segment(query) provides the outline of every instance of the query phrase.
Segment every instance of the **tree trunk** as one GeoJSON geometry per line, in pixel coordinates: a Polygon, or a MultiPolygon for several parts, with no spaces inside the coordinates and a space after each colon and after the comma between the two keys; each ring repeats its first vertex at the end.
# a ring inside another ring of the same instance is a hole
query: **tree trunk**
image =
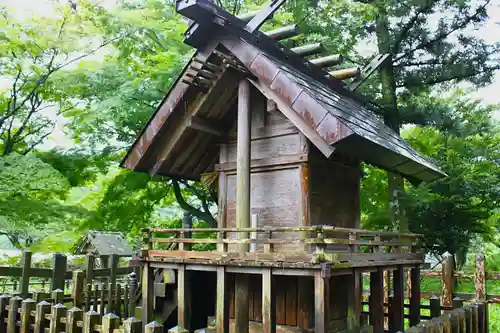
{"type": "MultiPolygon", "coordinates": [[[[401,123],[399,118],[396,93],[396,86],[392,61],[391,41],[389,31],[389,24],[388,15],[386,10],[384,1],[379,1],[377,5],[376,30],[377,41],[379,53],[387,54],[391,54],[390,60],[380,70],[382,89],[382,101],[383,105],[387,111],[384,117],[384,122],[399,135],[401,123]]],[[[393,228],[401,232],[408,232],[408,223],[404,209],[401,204],[401,197],[404,191],[404,180],[401,175],[387,171],[389,196],[389,208],[391,212],[391,220],[393,228]]]]}

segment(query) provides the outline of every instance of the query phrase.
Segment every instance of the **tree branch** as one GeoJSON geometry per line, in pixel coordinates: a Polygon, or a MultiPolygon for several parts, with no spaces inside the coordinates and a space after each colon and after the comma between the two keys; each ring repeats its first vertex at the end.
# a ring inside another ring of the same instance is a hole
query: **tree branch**
{"type": "Polygon", "coordinates": [[[433,39],[426,41],[422,42],[416,46],[395,59],[394,62],[396,62],[409,55],[420,49],[426,48],[427,47],[446,38],[454,32],[461,29],[465,27],[473,20],[478,17],[480,13],[484,11],[484,10],[491,0],[487,0],[484,4],[478,8],[476,10],[474,14],[465,18],[462,22],[453,24],[451,29],[447,31],[443,32],[439,34],[433,39]]]}
{"type": "Polygon", "coordinates": [[[182,209],[188,211],[194,216],[209,223],[213,227],[217,226],[217,222],[213,216],[209,213],[203,212],[188,204],[183,197],[179,184],[178,180],[174,178],[171,178],[174,194],[179,205],[182,209]]]}
{"type": "Polygon", "coordinates": [[[420,15],[430,10],[438,1],[439,0],[428,0],[426,4],[418,9],[415,14],[400,30],[401,31],[399,35],[396,39],[394,45],[392,49],[394,55],[395,54],[399,53],[399,49],[402,42],[408,35],[409,32],[418,19],[419,19],[420,15]]]}

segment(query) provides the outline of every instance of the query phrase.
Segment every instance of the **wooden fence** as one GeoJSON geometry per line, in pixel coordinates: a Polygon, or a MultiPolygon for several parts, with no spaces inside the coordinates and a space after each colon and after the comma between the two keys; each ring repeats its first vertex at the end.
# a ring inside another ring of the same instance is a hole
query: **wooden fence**
{"type": "Polygon", "coordinates": [[[421,292],[422,298],[429,298],[435,296],[440,296],[443,306],[452,306],[454,297],[465,301],[477,301],[498,304],[500,304],[500,295],[494,294],[487,294],[487,281],[491,281],[500,280],[500,272],[485,272],[485,261],[484,254],[480,251],[476,254],[475,271],[473,274],[459,271],[455,271],[453,257],[450,255],[444,257],[441,266],[441,272],[429,271],[421,271],[422,278],[429,278],[440,279],[441,288],[441,292],[421,292]],[[464,281],[474,281],[475,293],[460,293],[455,290],[456,282],[461,280],[464,281]]]}
{"type": "MultiPolygon", "coordinates": [[[[0,284],[0,288],[3,293],[7,293],[24,297],[31,297],[34,285],[39,287],[34,290],[43,291],[47,288],[49,292],[56,290],[68,290],[73,288],[71,282],[74,273],[68,269],[67,257],[64,254],[58,253],[53,254],[52,263],[52,268],[45,268],[33,267],[32,262],[32,252],[25,250],[22,254],[19,266],[0,266],[0,278],[12,280],[8,283],[0,284]]],[[[111,289],[115,289],[116,283],[123,282],[123,278],[134,271],[134,267],[119,267],[119,255],[110,255],[109,260],[105,260],[102,268],[96,268],[96,257],[90,254],[85,257],[83,270],[81,270],[85,280],[85,285],[93,284],[102,288],[109,285],[111,289]]]]}
{"type": "Polygon", "coordinates": [[[133,316],[126,316],[128,319],[123,319],[117,314],[113,312],[103,315],[93,310],[85,311],[77,306],[84,306],[77,297],[73,301],[73,307],[69,309],[57,299],[60,295],[60,292],[54,292],[53,296],[49,299],[44,299],[38,302],[30,298],[24,299],[18,296],[0,296],[0,332],[11,333],[57,333],[61,332],[70,333],[139,333],[144,331],[146,333],[164,333],[163,326],[157,323],[153,322],[143,327],[142,322],[133,316]]]}

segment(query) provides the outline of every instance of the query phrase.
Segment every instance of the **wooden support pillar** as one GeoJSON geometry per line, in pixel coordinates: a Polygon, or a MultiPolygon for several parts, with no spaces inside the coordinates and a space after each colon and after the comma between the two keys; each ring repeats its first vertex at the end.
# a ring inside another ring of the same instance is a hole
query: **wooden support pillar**
{"type": "Polygon", "coordinates": [[[347,323],[347,328],[349,332],[359,331],[360,327],[361,307],[361,298],[360,272],[354,269],[352,274],[348,278],[347,294],[348,300],[347,323]]]}
{"type": "Polygon", "coordinates": [[[442,286],[441,303],[445,306],[452,306],[453,292],[454,281],[453,280],[454,259],[452,254],[446,253],[443,255],[442,270],[442,286]]]}
{"type": "Polygon", "coordinates": [[[141,289],[142,295],[142,322],[144,326],[153,320],[153,311],[154,289],[154,274],[153,269],[147,262],[142,269],[142,277],[140,282],[142,290],[141,289]]]}
{"type": "Polygon", "coordinates": [[[216,308],[216,333],[229,333],[229,298],[228,281],[228,277],[224,266],[218,266],[217,269],[217,285],[216,308]]]}
{"type": "Polygon", "coordinates": [[[371,318],[370,318],[374,333],[384,333],[384,298],[383,275],[383,269],[377,269],[377,271],[370,273],[370,302],[369,307],[371,318]]]}
{"type": "Polygon", "coordinates": [[[314,315],[315,321],[315,333],[328,333],[329,315],[329,295],[330,279],[323,276],[321,271],[316,271],[314,274],[314,291],[315,299],[314,304],[315,311],[314,315]]]}
{"type": "Polygon", "coordinates": [[[249,300],[248,302],[249,294],[249,276],[246,274],[235,274],[235,303],[234,307],[235,317],[235,332],[248,333],[249,331],[249,300]]]}
{"type": "Polygon", "coordinates": [[[420,321],[420,297],[421,299],[420,290],[420,267],[414,267],[409,271],[410,277],[410,284],[411,288],[410,301],[410,306],[409,310],[410,318],[410,326],[416,326],[420,321]]]}
{"type": "MultiPolygon", "coordinates": [[[[250,84],[247,79],[243,79],[239,82],[238,95],[238,112],[237,135],[237,159],[236,192],[236,228],[249,228],[250,224],[250,153],[251,131],[250,92],[250,84]]],[[[247,333],[249,329],[249,322],[248,299],[249,292],[248,287],[248,275],[240,274],[236,274],[235,281],[235,330],[239,333],[247,333]]],[[[243,253],[249,251],[249,246],[247,242],[246,244],[238,244],[238,250],[243,253]]],[[[248,239],[248,232],[238,232],[238,239],[248,239]]]]}
{"type": "MultiPolygon", "coordinates": [[[[237,135],[237,157],[236,202],[236,228],[249,228],[250,224],[250,144],[251,140],[250,136],[251,130],[250,93],[250,83],[245,78],[239,82],[238,97],[238,112],[237,135]]],[[[248,244],[238,244],[239,252],[248,252],[248,244]]],[[[238,233],[239,238],[248,239],[248,233],[238,233]]]]}
{"type": "Polygon", "coordinates": [[[393,273],[393,288],[394,292],[393,309],[394,331],[404,331],[404,271],[403,266],[399,266],[393,273]]]}
{"type": "Polygon", "coordinates": [[[178,286],[177,294],[178,300],[178,327],[185,329],[190,333],[191,325],[191,310],[190,283],[190,279],[189,272],[186,271],[185,265],[179,265],[178,272],[177,280],[178,286]]]}
{"type": "Polygon", "coordinates": [[[272,268],[264,268],[262,274],[262,317],[263,333],[276,333],[276,300],[273,279],[272,272],[272,268]]]}

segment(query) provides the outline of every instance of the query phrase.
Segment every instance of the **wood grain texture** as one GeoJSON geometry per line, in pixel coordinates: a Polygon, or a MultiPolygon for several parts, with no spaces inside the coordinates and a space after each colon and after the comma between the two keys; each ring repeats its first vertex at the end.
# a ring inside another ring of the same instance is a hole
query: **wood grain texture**
{"type": "Polygon", "coordinates": [[[264,269],[262,273],[262,333],[276,333],[277,315],[277,301],[276,290],[274,280],[277,277],[273,277],[271,269],[264,269]]]}

